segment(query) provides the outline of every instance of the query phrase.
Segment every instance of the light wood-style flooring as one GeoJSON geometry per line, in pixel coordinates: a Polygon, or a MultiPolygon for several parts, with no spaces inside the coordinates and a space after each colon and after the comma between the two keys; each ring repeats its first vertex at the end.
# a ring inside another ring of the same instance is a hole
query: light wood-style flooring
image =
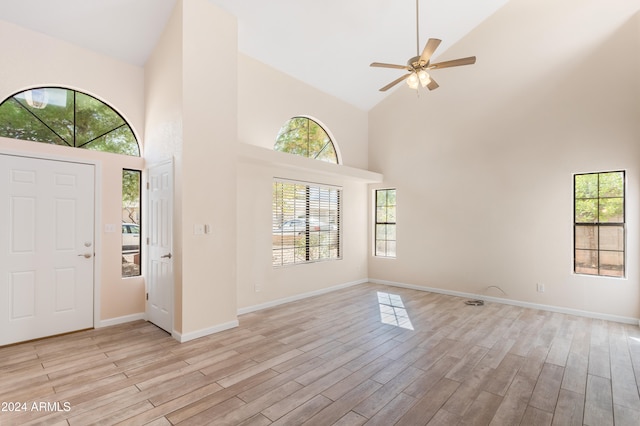
{"type": "Polygon", "coordinates": [[[242,316],[238,328],[181,344],[151,324],[141,321],[0,348],[0,425],[91,425],[96,424],[155,425],[198,425],[205,424],[248,425],[525,425],[640,425],[640,329],[636,326],[492,303],[477,307],[464,305],[464,298],[371,284],[364,284],[242,316]],[[385,321],[403,326],[381,323],[381,308],[385,321]],[[16,403],[27,411],[16,412],[16,403]],[[406,313],[398,305],[401,297],[406,313]]]}

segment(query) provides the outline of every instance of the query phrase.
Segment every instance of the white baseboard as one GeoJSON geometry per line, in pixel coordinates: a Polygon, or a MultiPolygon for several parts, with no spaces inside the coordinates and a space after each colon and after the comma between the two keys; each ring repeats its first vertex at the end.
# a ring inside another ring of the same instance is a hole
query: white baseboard
{"type": "MultiPolygon", "coordinates": [[[[363,279],[289,297],[276,300],[261,304],[238,309],[238,315],[254,312],[287,303],[366,283],[372,283],[454,296],[470,299],[481,299],[487,301],[522,307],[604,320],[640,326],[640,319],[568,308],[534,303],[475,294],[421,286],[379,279],[363,279]]],[[[235,320],[200,330],[183,334],[174,331],[171,336],[182,343],[239,326],[239,321],[235,320]]],[[[140,320],[146,320],[145,313],[134,314],[100,321],[95,327],[100,328],[140,320]]]]}
{"type": "Polygon", "coordinates": [[[547,311],[573,315],[595,319],[599,319],[627,324],[640,325],[640,319],[600,313],[569,308],[534,303],[475,294],[447,290],[443,289],[420,286],[390,281],[374,279],[370,279],[369,282],[373,283],[417,290],[467,298],[472,299],[477,299],[510,305],[547,311]]]}
{"type": "Polygon", "coordinates": [[[146,320],[146,316],[145,313],[140,313],[136,314],[128,315],[104,320],[100,320],[94,328],[99,328],[116,325],[134,321],[141,320],[146,320]]]}
{"type": "Polygon", "coordinates": [[[239,323],[238,319],[230,322],[225,323],[188,333],[182,334],[175,331],[172,334],[173,337],[181,343],[182,343],[223,331],[233,328],[238,327],[239,323]]]}
{"type": "Polygon", "coordinates": [[[261,304],[238,309],[238,315],[240,315],[265,309],[277,306],[283,304],[319,295],[365,283],[370,282],[368,279],[364,279],[356,281],[350,282],[318,290],[284,298],[268,302],[261,304]]]}

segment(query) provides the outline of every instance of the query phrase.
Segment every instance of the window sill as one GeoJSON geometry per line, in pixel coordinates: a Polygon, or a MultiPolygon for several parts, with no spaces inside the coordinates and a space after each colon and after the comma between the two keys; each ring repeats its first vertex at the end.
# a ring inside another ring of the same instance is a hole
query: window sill
{"type": "Polygon", "coordinates": [[[239,143],[237,152],[239,161],[275,166],[280,169],[313,172],[330,176],[338,177],[366,183],[379,183],[383,181],[383,175],[379,173],[347,166],[334,164],[276,151],[244,143],[239,143]]]}

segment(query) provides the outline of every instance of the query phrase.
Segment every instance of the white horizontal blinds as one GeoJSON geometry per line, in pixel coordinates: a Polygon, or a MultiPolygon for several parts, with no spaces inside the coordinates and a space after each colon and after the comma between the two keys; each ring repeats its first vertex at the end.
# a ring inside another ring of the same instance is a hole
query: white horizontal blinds
{"type": "Polygon", "coordinates": [[[341,188],[302,182],[275,180],[273,184],[273,222],[272,226],[273,254],[273,266],[279,266],[340,258],[340,214],[341,188]]]}
{"type": "Polygon", "coordinates": [[[306,191],[306,185],[297,183],[275,181],[273,185],[273,238],[273,265],[278,266],[306,262],[306,252],[305,239],[300,237],[305,233],[306,191]]]}
{"type": "Polygon", "coordinates": [[[319,260],[340,258],[339,244],[340,214],[340,190],[327,188],[308,186],[309,203],[308,219],[309,229],[309,238],[307,250],[308,256],[308,260],[312,261],[319,260]]]}

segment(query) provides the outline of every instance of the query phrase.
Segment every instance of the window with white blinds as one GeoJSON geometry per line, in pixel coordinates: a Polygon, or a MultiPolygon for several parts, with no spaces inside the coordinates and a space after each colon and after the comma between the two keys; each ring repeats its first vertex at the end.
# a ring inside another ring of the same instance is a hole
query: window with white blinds
{"type": "Polygon", "coordinates": [[[273,223],[272,235],[273,247],[273,266],[282,266],[295,264],[337,259],[341,259],[340,222],[341,188],[302,182],[279,180],[273,180],[273,205],[272,209],[273,223]]]}

